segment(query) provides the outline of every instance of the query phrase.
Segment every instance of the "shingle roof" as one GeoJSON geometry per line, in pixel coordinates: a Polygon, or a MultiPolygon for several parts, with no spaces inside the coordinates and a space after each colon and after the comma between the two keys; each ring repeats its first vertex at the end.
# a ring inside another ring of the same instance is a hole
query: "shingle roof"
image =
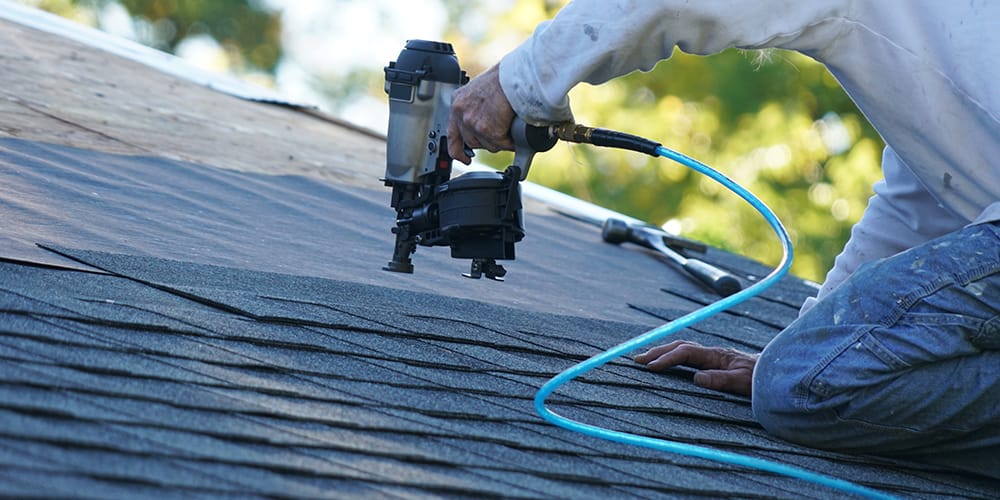
{"type": "MultiPolygon", "coordinates": [[[[219,153],[191,164],[188,151],[170,158],[158,151],[110,151],[94,146],[70,147],[39,129],[27,138],[0,138],[0,494],[7,496],[191,497],[205,496],[344,497],[832,497],[841,495],[793,479],[592,439],[544,423],[532,409],[533,394],[548,378],[574,363],[716,298],[646,251],[601,243],[597,229],[536,207],[527,214],[528,234],[504,284],[460,278],[467,265],[439,249],[420,249],[413,276],[380,271],[390,254],[392,215],[384,189],[343,182],[343,176],[295,174],[263,159],[255,172],[218,164],[233,137],[219,134],[219,153]]],[[[655,375],[621,359],[562,388],[549,401],[556,411],[589,423],[777,460],[906,496],[990,498],[997,494],[996,482],[890,459],[828,453],[770,438],[753,420],[747,399],[695,388],[686,370],[655,375]]],[[[757,350],[795,316],[798,305],[814,288],[790,277],[761,297],[677,335],[703,342],[757,350]]],[[[749,279],[767,271],[760,263],[712,249],[704,257],[749,279]]],[[[372,158],[345,141],[331,151],[365,164],[372,158]]],[[[9,55],[0,79],[18,79],[36,69],[29,59],[19,76],[11,76],[9,55]]],[[[192,119],[187,134],[213,136],[192,119]]],[[[267,148],[267,135],[249,138],[267,148]]],[[[105,136],[120,137],[109,124],[105,136]]]]}

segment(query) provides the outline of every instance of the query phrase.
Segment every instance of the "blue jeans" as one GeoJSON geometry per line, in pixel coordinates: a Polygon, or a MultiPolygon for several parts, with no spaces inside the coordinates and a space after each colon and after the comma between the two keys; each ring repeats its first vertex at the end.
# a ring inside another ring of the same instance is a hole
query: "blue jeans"
{"type": "Polygon", "coordinates": [[[842,285],[785,329],[763,350],[754,371],[752,404],[755,417],[771,434],[805,445],[837,451],[886,455],[942,465],[1000,479],[1000,222],[970,226],[896,255],[862,266],[842,285]]]}

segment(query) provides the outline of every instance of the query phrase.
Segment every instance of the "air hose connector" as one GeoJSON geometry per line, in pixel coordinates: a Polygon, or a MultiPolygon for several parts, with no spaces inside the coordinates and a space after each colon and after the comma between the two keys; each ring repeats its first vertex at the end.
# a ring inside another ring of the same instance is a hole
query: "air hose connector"
{"type": "Polygon", "coordinates": [[[569,122],[551,126],[550,133],[562,140],[570,142],[581,143],[591,143],[591,133],[594,128],[569,122]]]}
{"type": "Polygon", "coordinates": [[[551,133],[560,139],[571,142],[592,144],[597,146],[624,149],[642,153],[652,156],[658,156],[657,150],[661,144],[639,136],[601,128],[594,128],[569,122],[552,126],[551,133]]]}

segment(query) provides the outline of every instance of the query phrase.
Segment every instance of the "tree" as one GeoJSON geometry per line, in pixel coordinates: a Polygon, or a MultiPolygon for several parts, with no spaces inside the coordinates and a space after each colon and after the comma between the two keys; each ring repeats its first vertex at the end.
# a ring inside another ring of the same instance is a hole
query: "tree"
{"type": "Polygon", "coordinates": [[[281,33],[282,29],[280,13],[259,1],[250,0],[38,0],[32,3],[43,9],[95,25],[100,23],[100,13],[110,7],[121,6],[132,16],[135,34],[139,41],[154,48],[173,53],[184,40],[199,35],[209,36],[222,46],[229,57],[231,69],[238,72],[261,71],[272,74],[282,55],[281,33]]]}

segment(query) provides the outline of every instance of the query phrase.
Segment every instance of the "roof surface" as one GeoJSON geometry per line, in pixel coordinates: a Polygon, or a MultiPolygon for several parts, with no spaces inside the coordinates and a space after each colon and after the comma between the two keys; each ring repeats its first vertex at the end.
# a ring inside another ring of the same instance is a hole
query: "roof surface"
{"type": "MultiPolygon", "coordinates": [[[[637,247],[601,244],[598,229],[535,206],[526,216],[527,235],[504,283],[461,278],[468,265],[439,249],[419,249],[413,276],[381,272],[392,248],[388,192],[379,186],[384,145],[374,137],[291,109],[233,99],[54,35],[0,21],[0,43],[13,49],[0,54],[0,360],[0,495],[132,497],[262,496],[285,497],[700,497],[789,498],[842,496],[797,480],[589,438],[544,423],[531,406],[536,388],[570,365],[718,298],[637,247]]],[[[657,375],[621,359],[562,388],[549,401],[554,410],[587,423],[776,460],[905,496],[991,498],[999,491],[996,482],[892,459],[830,453],[801,447],[770,437],[753,420],[747,399],[697,388],[685,369],[657,375]]],[[[793,277],[760,297],[677,335],[705,343],[757,350],[795,316],[799,305],[815,288],[793,277]]],[[[745,258],[712,249],[704,257],[750,281],[768,269],[745,258]]]]}

